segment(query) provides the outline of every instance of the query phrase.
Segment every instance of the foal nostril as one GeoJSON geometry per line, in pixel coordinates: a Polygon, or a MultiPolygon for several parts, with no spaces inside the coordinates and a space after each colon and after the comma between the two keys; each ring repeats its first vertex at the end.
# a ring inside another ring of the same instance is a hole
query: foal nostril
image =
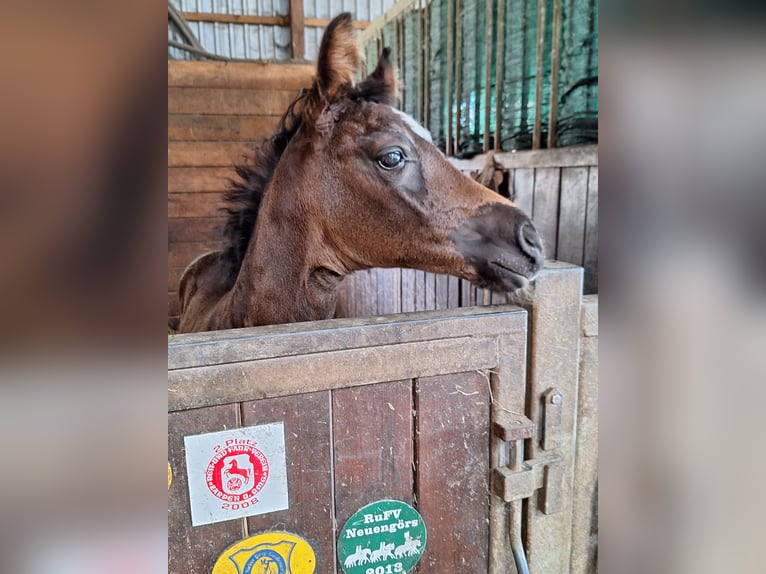
{"type": "Polygon", "coordinates": [[[520,225],[518,231],[518,242],[521,249],[525,254],[536,262],[540,262],[543,257],[543,250],[540,237],[533,225],[528,221],[526,221],[520,225]]]}

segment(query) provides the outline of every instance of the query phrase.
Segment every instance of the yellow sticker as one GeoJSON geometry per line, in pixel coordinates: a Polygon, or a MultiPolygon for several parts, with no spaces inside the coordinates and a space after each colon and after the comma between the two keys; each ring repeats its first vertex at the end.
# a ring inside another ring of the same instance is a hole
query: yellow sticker
{"type": "Polygon", "coordinates": [[[171,485],[172,479],[172,472],[171,467],[169,461],[168,463],[168,490],[169,490],[171,485]]]}
{"type": "Polygon", "coordinates": [[[227,548],[218,558],[212,570],[212,574],[313,574],[316,566],[316,556],[310,545],[303,539],[293,534],[285,532],[269,532],[256,535],[240,541],[227,548]]]}

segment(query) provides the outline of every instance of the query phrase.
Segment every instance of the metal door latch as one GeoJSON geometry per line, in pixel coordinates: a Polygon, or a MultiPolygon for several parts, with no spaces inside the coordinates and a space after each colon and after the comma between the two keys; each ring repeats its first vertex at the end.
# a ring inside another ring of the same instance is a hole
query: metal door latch
{"type": "Polygon", "coordinates": [[[541,444],[543,453],[531,460],[524,460],[524,441],[535,437],[535,423],[523,415],[502,412],[493,423],[493,433],[501,442],[498,466],[492,470],[491,484],[492,492],[506,503],[532,497],[535,492],[540,490],[538,501],[540,510],[546,514],[553,514],[561,511],[563,506],[562,487],[564,467],[561,458],[554,450],[558,445],[555,431],[561,424],[561,418],[563,398],[562,394],[554,389],[550,389],[543,395],[542,430],[541,444]]]}

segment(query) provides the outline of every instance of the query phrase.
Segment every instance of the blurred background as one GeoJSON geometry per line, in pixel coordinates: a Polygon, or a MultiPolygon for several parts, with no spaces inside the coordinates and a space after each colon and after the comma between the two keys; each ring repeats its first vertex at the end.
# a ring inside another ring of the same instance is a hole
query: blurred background
{"type": "MultiPolygon", "coordinates": [[[[0,459],[4,470],[0,498],[0,571],[20,573],[99,572],[163,572],[166,567],[166,385],[167,258],[166,148],[167,112],[165,3],[136,0],[130,3],[7,2],[0,23],[2,87],[0,91],[0,321],[3,327],[0,402],[0,459]]],[[[761,406],[766,398],[765,221],[763,135],[766,131],[766,44],[761,15],[745,4],[622,2],[605,8],[599,17],[601,89],[598,113],[602,186],[599,291],[603,298],[602,327],[599,563],[601,573],[763,572],[760,553],[766,477],[761,406]]]]}

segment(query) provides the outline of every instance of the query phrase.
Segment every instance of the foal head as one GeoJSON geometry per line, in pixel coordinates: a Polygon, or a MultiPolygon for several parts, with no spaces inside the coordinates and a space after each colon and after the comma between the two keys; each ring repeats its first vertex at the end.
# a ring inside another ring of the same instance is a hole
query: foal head
{"type": "Polygon", "coordinates": [[[255,243],[270,241],[264,230],[292,230],[292,237],[305,241],[300,256],[309,272],[325,278],[339,278],[356,270],[374,267],[405,267],[455,275],[496,291],[510,291],[526,286],[542,266],[543,254],[540,239],[528,217],[505,198],[476,183],[456,169],[431,142],[429,134],[407,116],[392,107],[397,97],[396,77],[386,48],[373,74],[357,84],[353,81],[362,64],[349,14],[335,18],[326,30],[319,52],[317,74],[312,88],[289,110],[286,140],[272,142],[283,147],[261,203],[255,243]]]}

